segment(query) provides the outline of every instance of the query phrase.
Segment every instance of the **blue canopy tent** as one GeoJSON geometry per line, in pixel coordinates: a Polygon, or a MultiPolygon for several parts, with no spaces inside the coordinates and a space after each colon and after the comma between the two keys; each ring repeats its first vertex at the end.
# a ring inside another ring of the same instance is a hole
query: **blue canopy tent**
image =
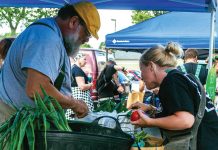
{"type": "Polygon", "coordinates": [[[176,41],[182,44],[183,48],[188,48],[192,47],[196,48],[209,49],[209,69],[212,65],[212,58],[214,42],[215,30],[215,13],[216,7],[211,11],[212,13],[181,12],[173,12],[163,15],[157,17],[127,28],[117,32],[110,34],[106,35],[106,48],[118,49],[128,51],[143,51],[148,48],[158,44],[166,45],[165,44],[170,41],[176,41]]]}
{"type": "MultiPolygon", "coordinates": [[[[166,14],[165,14],[145,21],[114,33],[106,35],[106,47],[108,48],[125,50],[130,51],[138,51],[140,52],[155,45],[160,44],[164,45],[170,41],[175,41],[180,43],[185,49],[190,48],[209,49],[210,37],[210,25],[211,13],[182,12],[171,12],[166,14]]],[[[215,42],[215,46],[218,47],[218,39],[216,38],[215,42]]],[[[218,13],[216,16],[216,20],[218,20],[218,13]]],[[[216,31],[218,31],[218,26],[216,26],[216,31]]]]}
{"type": "MultiPolygon", "coordinates": [[[[195,12],[211,12],[211,24],[210,49],[210,58],[212,57],[213,41],[214,34],[213,31],[214,31],[215,13],[217,2],[217,0],[88,0],[94,3],[98,9],[115,9],[142,10],[159,10],[174,11],[195,12]]],[[[62,6],[66,3],[74,3],[82,0],[1,0],[0,3],[0,7],[32,7],[53,8],[58,8],[62,6]]],[[[212,60],[208,63],[212,65],[212,64],[212,60]]]]}
{"type": "MultiPolygon", "coordinates": [[[[178,11],[185,11],[204,12],[208,12],[212,10],[210,9],[213,9],[215,0],[133,0],[89,0],[92,2],[100,9],[118,9],[139,10],[157,10],[178,11]]],[[[1,0],[0,3],[0,7],[44,7],[57,8],[62,6],[66,3],[74,3],[82,0],[1,0]]]]}

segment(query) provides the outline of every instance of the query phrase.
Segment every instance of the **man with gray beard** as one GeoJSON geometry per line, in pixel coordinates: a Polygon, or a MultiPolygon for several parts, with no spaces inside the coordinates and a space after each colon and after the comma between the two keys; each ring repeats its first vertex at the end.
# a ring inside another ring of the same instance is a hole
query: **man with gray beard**
{"type": "Polygon", "coordinates": [[[78,117],[84,117],[88,112],[88,107],[83,101],[74,99],[71,95],[71,73],[69,57],[70,55],[74,55],[78,50],[80,45],[88,41],[91,36],[92,36],[98,39],[98,35],[97,33],[100,27],[100,18],[97,10],[95,6],[89,2],[80,2],[73,4],[67,4],[59,10],[57,17],[41,19],[32,24],[23,32],[19,35],[13,43],[10,48],[0,75],[0,124],[6,120],[15,111],[15,107],[19,109],[26,105],[34,106],[33,96],[37,92],[42,96],[41,85],[49,95],[57,99],[57,100],[63,108],[72,109],[78,117]]]}

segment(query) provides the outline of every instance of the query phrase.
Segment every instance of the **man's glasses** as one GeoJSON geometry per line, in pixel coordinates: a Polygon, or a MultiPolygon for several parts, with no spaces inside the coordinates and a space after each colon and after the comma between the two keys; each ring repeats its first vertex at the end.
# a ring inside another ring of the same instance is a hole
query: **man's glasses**
{"type": "Polygon", "coordinates": [[[86,36],[90,38],[91,37],[91,33],[89,32],[85,23],[82,19],[79,19],[79,23],[84,27],[84,29],[86,36]]]}

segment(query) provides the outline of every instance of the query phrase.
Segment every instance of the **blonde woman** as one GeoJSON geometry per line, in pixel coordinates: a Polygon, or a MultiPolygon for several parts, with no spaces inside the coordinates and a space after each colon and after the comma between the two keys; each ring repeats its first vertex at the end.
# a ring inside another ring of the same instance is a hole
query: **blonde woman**
{"type": "Polygon", "coordinates": [[[133,105],[129,108],[137,107],[139,108],[138,112],[140,116],[139,120],[132,122],[132,124],[137,125],[143,127],[158,127],[162,130],[164,135],[166,138],[166,142],[171,142],[168,144],[166,144],[166,148],[178,150],[191,150],[195,149],[200,150],[205,150],[218,149],[217,141],[218,137],[218,118],[211,100],[208,97],[206,101],[206,105],[201,105],[204,107],[199,107],[199,104],[204,96],[203,92],[200,90],[202,86],[199,81],[190,75],[188,76],[180,71],[176,69],[176,60],[179,55],[183,52],[181,48],[178,44],[174,43],[169,43],[166,47],[160,46],[154,47],[150,49],[143,53],[140,59],[140,65],[141,75],[143,80],[145,84],[148,89],[153,89],[159,86],[159,91],[158,95],[162,106],[162,110],[156,118],[150,118],[143,112],[154,109],[153,106],[140,103],[131,104],[133,105]],[[177,139],[169,137],[169,133],[178,133],[177,131],[183,134],[185,140],[181,141],[177,136],[177,139]],[[199,119],[197,114],[198,110],[205,112],[202,120],[198,122],[199,119]],[[188,134],[189,129],[197,129],[194,133],[193,137],[188,134]],[[197,140],[197,144],[193,142],[197,140]],[[200,124],[200,126],[195,126],[200,124]]]}

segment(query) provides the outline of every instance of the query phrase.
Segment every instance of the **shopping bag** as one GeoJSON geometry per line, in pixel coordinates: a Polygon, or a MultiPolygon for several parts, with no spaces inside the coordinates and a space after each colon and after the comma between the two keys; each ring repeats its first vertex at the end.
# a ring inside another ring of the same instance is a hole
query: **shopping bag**
{"type": "Polygon", "coordinates": [[[140,92],[132,91],[132,92],[128,94],[127,104],[127,108],[129,108],[131,104],[132,104],[138,101],[141,102],[143,102],[144,94],[144,92],[140,92]]]}
{"type": "Polygon", "coordinates": [[[216,99],[215,98],[216,92],[216,68],[214,67],[212,67],[209,71],[207,78],[206,85],[206,90],[212,100],[216,99]]]}

